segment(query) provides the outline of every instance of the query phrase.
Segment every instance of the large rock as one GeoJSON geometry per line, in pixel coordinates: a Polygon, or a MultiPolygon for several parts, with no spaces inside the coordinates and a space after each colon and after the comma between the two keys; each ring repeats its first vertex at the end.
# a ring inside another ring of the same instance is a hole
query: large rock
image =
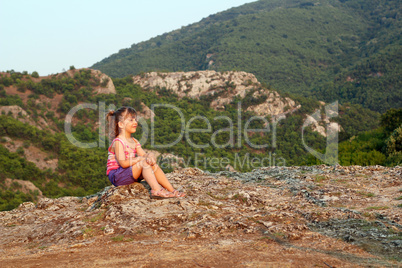
{"type": "Polygon", "coordinates": [[[139,75],[133,77],[133,82],[146,89],[152,90],[165,88],[177,94],[180,98],[187,97],[199,99],[200,97],[209,95],[214,96],[210,106],[215,109],[223,109],[225,105],[231,103],[235,97],[244,98],[249,91],[254,91],[253,98],[267,98],[262,104],[248,106],[248,111],[253,111],[259,115],[279,115],[299,108],[294,101],[289,98],[283,98],[275,91],[263,88],[254,75],[250,73],[234,71],[224,72],[209,71],[178,72],[166,73],[151,72],[139,75]]]}
{"type": "Polygon", "coordinates": [[[111,78],[98,70],[91,70],[91,74],[96,78],[98,78],[100,82],[100,86],[96,87],[96,90],[97,94],[115,94],[117,93],[113,82],[111,78]]]}
{"type": "MultiPolygon", "coordinates": [[[[360,245],[367,250],[381,249],[378,253],[395,258],[402,249],[397,235],[402,231],[402,219],[400,215],[400,196],[402,167],[321,166],[309,167],[267,167],[244,173],[226,171],[213,174],[194,168],[179,169],[166,175],[174,187],[181,188],[187,193],[187,197],[161,200],[150,199],[148,186],[144,182],[118,187],[107,187],[97,194],[83,198],[73,197],[64,197],[56,199],[43,198],[35,204],[28,202],[11,211],[0,212],[0,245],[4,245],[0,252],[2,260],[30,254],[31,248],[40,246],[51,248],[53,254],[77,247],[85,247],[93,243],[92,247],[102,247],[106,251],[114,246],[110,241],[133,241],[125,244],[128,250],[135,243],[149,243],[153,241],[170,241],[172,247],[181,248],[184,243],[196,244],[202,249],[205,243],[230,246],[237,240],[250,247],[257,256],[269,246],[282,251],[286,247],[307,254],[312,251],[317,254],[317,248],[329,256],[339,256],[340,249],[349,259],[351,255],[359,262],[371,256],[347,241],[360,245]],[[339,235],[346,237],[343,241],[339,235]],[[369,244],[376,247],[365,247],[369,244]]],[[[242,250],[232,253],[240,257],[242,250]]]]}

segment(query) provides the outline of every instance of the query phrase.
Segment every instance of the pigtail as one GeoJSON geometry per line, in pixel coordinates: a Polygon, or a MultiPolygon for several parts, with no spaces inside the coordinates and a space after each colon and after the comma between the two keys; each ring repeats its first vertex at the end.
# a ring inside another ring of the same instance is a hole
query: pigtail
{"type": "Polygon", "coordinates": [[[109,122],[110,122],[115,115],[115,111],[111,110],[107,113],[106,118],[109,122]]]}
{"type": "Polygon", "coordinates": [[[112,110],[110,110],[106,116],[107,121],[108,119],[109,125],[109,137],[111,140],[115,138],[118,134],[118,124],[117,126],[118,120],[116,120],[116,112],[112,110]]]}

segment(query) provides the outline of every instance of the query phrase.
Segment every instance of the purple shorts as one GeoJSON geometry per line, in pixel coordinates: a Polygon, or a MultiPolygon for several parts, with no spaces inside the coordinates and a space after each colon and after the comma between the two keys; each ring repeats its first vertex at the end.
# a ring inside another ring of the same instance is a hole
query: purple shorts
{"type": "Polygon", "coordinates": [[[111,183],[115,186],[129,185],[135,182],[138,182],[143,179],[141,174],[138,179],[134,179],[132,172],[132,166],[131,166],[127,168],[118,167],[120,168],[113,170],[112,169],[109,173],[108,177],[111,183]]]}

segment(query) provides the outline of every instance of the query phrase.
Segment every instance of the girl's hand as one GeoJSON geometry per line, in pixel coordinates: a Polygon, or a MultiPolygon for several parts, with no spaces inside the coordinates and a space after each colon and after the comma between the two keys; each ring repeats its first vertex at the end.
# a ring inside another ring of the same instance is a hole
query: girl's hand
{"type": "Polygon", "coordinates": [[[156,164],[156,159],[153,154],[148,154],[145,156],[146,158],[147,165],[148,164],[152,166],[156,164]]]}

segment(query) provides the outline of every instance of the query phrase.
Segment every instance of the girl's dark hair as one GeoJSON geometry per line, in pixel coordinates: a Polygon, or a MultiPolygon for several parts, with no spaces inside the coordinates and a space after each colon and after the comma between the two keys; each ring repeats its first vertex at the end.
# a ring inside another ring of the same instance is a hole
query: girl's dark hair
{"type": "Polygon", "coordinates": [[[115,111],[111,110],[107,115],[106,117],[109,122],[110,137],[113,139],[119,135],[119,131],[118,122],[122,121],[131,115],[132,117],[136,118],[137,114],[136,110],[134,108],[125,106],[120,108],[115,111]]]}

